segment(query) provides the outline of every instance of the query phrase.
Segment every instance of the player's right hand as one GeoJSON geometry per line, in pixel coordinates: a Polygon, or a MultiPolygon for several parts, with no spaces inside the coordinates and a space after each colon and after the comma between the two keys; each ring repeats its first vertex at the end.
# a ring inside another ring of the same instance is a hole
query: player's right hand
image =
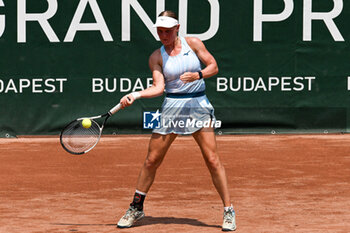
{"type": "Polygon", "coordinates": [[[121,98],[120,103],[122,107],[123,110],[124,108],[129,106],[132,105],[135,100],[132,94],[129,94],[125,95],[125,96],[121,98]]]}

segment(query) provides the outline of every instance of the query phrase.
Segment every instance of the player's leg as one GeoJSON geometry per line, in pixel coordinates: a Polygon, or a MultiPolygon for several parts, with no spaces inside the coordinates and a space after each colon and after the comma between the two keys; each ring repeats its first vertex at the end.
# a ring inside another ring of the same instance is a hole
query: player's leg
{"type": "Polygon", "coordinates": [[[207,166],[210,172],[212,179],[214,185],[221,198],[224,205],[224,214],[223,231],[230,231],[236,229],[235,218],[235,214],[232,206],[228,189],[227,178],[226,174],[225,169],[220,160],[217,151],[217,147],[215,135],[213,128],[202,128],[202,129],[194,133],[193,136],[200,148],[207,166]]]}
{"type": "Polygon", "coordinates": [[[139,175],[136,188],[140,191],[146,193],[148,192],[154,180],[156,173],[157,168],[159,167],[163,160],[168,149],[177,136],[176,134],[162,135],[153,133],[149,143],[149,147],[147,156],[139,175]]]}
{"type": "Polygon", "coordinates": [[[130,227],[137,221],[144,217],[143,206],[143,202],[145,198],[146,194],[150,188],[154,180],[156,173],[157,169],[160,165],[164,159],[165,155],[171,144],[175,139],[177,135],[173,134],[164,135],[156,134],[152,134],[149,145],[148,153],[145,161],[139,175],[137,182],[136,191],[132,202],[129,208],[124,216],[120,220],[117,226],[120,228],[126,228],[130,227]]]}
{"type": "Polygon", "coordinates": [[[217,148],[215,135],[213,129],[209,128],[202,128],[202,129],[194,133],[193,136],[200,148],[204,159],[209,170],[215,187],[217,190],[223,202],[224,206],[228,206],[232,204],[231,203],[228,188],[226,175],[225,170],[220,160],[217,152],[217,148]]]}

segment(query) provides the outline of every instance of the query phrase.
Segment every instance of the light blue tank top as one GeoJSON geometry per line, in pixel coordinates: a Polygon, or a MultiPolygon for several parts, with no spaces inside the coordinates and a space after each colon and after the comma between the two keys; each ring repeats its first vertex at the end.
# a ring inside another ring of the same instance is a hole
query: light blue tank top
{"type": "Polygon", "coordinates": [[[196,54],[186,42],[185,38],[181,37],[181,51],[178,55],[174,56],[169,56],[165,50],[164,45],[160,48],[163,61],[163,73],[165,80],[165,91],[168,93],[191,93],[200,92],[205,90],[205,83],[203,79],[197,80],[193,82],[187,83],[183,83],[180,79],[181,75],[186,72],[196,72],[201,70],[201,66],[200,61],[196,54]]]}

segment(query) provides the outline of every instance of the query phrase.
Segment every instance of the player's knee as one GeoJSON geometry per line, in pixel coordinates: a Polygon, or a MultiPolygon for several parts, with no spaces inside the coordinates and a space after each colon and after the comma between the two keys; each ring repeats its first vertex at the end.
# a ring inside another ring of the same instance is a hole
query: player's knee
{"type": "Polygon", "coordinates": [[[159,159],[151,157],[147,157],[149,158],[146,158],[144,165],[147,169],[157,169],[159,167],[160,163],[159,159]]]}
{"type": "Polygon", "coordinates": [[[221,163],[217,155],[216,154],[212,154],[214,155],[209,156],[206,161],[208,168],[212,171],[217,171],[217,170],[221,169],[221,163]]]}

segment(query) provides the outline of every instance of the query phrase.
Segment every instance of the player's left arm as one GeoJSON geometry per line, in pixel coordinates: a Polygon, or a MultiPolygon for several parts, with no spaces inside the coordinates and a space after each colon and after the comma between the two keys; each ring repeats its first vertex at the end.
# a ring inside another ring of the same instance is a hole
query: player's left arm
{"type": "MultiPolygon", "coordinates": [[[[205,66],[205,68],[201,70],[203,77],[204,78],[208,78],[213,76],[217,74],[218,72],[218,67],[215,59],[212,54],[208,51],[204,44],[200,39],[193,37],[186,37],[187,42],[191,48],[196,54],[201,61],[205,66]]],[[[194,81],[200,79],[200,76],[198,72],[185,72],[184,74],[180,76],[180,79],[185,83],[194,81]]]]}

